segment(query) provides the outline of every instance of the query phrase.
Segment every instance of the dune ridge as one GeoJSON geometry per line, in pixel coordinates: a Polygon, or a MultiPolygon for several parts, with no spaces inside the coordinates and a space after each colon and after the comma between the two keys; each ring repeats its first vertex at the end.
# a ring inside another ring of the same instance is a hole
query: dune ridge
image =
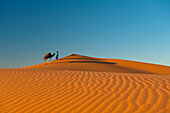
{"type": "Polygon", "coordinates": [[[19,69],[33,69],[58,70],[63,70],[82,71],[92,71],[107,72],[126,73],[138,73],[155,74],[159,74],[170,75],[170,67],[168,66],[159,65],[147,63],[132,61],[116,59],[112,59],[98,58],[91,57],[80,55],[75,54],[71,54],[58,60],[52,60],[50,64],[48,63],[45,64],[43,63],[31,66],[29,66],[21,68],[19,69]]]}
{"type": "Polygon", "coordinates": [[[22,69],[15,69],[13,70],[0,70],[0,109],[0,113],[40,113],[38,112],[47,113],[53,112],[56,113],[102,113],[100,112],[107,113],[146,113],[166,113],[170,112],[170,101],[169,97],[170,93],[170,75],[140,74],[119,73],[107,72],[80,71],[56,70],[44,70],[22,69]]]}

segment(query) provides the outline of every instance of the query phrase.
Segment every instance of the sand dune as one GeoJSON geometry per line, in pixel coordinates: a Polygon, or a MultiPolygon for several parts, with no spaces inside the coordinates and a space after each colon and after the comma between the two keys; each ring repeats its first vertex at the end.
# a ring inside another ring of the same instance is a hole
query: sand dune
{"type": "Polygon", "coordinates": [[[154,70],[159,68],[164,70],[169,69],[169,67],[122,60],[110,59],[100,59],[76,55],[71,55],[56,61],[52,61],[51,64],[40,64],[19,69],[0,69],[0,113],[170,113],[170,75],[159,75],[162,73],[166,74],[168,71],[163,72],[154,70]],[[144,65],[149,67],[146,69],[140,68],[144,66],[144,65]],[[130,65],[126,67],[128,61],[130,65]],[[157,74],[150,74],[152,73],[159,73],[157,74]]]}
{"type": "Polygon", "coordinates": [[[50,63],[46,63],[46,66],[44,63],[36,65],[25,67],[20,69],[44,69],[49,70],[47,69],[54,70],[64,70],[81,71],[93,71],[108,72],[127,73],[137,73],[156,74],[161,74],[170,75],[170,67],[161,65],[157,65],[153,64],[138,62],[125,60],[113,59],[96,58],[79,55],[73,54],[72,54],[68,56],[60,59],[59,60],[55,60],[50,63]]]}

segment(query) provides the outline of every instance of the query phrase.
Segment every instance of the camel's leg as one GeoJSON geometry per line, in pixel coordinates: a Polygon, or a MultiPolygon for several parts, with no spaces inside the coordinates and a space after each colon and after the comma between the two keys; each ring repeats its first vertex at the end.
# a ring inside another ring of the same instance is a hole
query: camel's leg
{"type": "Polygon", "coordinates": [[[51,59],[52,58],[49,58],[49,64],[51,59]]]}

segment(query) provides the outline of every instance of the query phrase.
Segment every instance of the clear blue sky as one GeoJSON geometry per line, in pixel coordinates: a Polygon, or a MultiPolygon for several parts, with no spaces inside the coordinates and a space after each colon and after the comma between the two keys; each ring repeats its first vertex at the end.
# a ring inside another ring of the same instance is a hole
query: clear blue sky
{"type": "Polygon", "coordinates": [[[44,54],[49,51],[53,52],[60,51],[60,57],[66,56],[72,53],[104,58],[111,58],[132,60],[166,65],[170,66],[170,0],[0,0],[0,68],[16,68],[35,64],[42,63],[44,54]]]}

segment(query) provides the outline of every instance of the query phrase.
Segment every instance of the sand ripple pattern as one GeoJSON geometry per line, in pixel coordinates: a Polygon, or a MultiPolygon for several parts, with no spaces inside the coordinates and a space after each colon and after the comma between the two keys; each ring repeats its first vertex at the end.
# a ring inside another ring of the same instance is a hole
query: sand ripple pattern
{"type": "Polygon", "coordinates": [[[76,71],[71,71],[63,70],[65,71],[53,70],[35,70],[23,69],[17,70],[0,70],[0,112],[3,113],[170,113],[170,76],[168,75],[139,74],[104,72],[76,71]]]}

